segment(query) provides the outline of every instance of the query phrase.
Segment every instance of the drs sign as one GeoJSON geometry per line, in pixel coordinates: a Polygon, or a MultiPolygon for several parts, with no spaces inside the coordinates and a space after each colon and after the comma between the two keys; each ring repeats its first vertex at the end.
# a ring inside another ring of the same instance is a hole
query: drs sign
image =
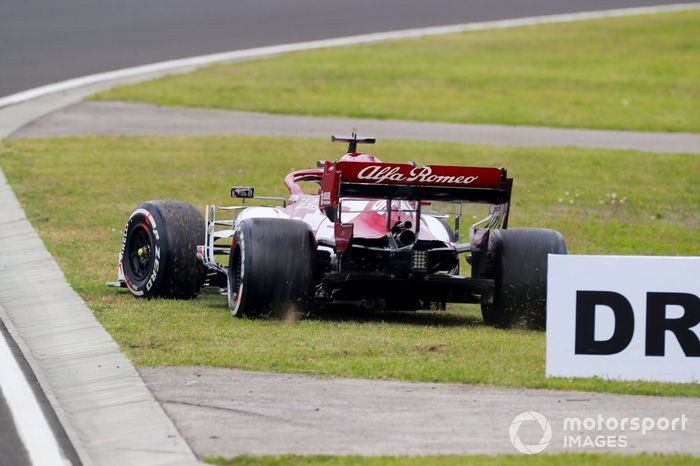
{"type": "Polygon", "coordinates": [[[597,376],[616,379],[685,382],[700,382],[700,258],[692,257],[577,256],[550,255],[548,264],[546,376],[577,377],[597,376]]]}

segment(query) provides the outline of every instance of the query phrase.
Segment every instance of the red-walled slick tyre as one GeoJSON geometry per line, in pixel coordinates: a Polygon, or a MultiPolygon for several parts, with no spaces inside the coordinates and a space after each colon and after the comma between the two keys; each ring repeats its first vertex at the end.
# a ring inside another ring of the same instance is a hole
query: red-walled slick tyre
{"type": "Polygon", "coordinates": [[[127,287],[134,296],[148,298],[154,297],[188,299],[195,297],[199,290],[198,282],[200,267],[196,255],[197,244],[203,244],[205,237],[205,226],[201,213],[192,205],[179,201],[167,201],[157,200],[143,203],[133,211],[126,225],[120,261],[120,265],[127,287]]]}

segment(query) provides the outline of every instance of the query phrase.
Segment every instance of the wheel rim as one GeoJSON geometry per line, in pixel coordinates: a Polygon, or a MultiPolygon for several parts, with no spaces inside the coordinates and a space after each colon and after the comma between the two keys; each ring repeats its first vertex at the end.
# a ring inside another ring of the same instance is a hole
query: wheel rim
{"type": "Polygon", "coordinates": [[[240,248],[235,248],[233,253],[232,262],[229,272],[229,282],[228,291],[229,305],[231,312],[235,315],[239,310],[242,297],[243,260],[240,248]]]}
{"type": "Polygon", "coordinates": [[[138,281],[142,281],[150,275],[153,261],[153,239],[146,225],[142,224],[138,224],[134,229],[129,237],[127,246],[128,256],[128,261],[132,275],[138,281]]]}

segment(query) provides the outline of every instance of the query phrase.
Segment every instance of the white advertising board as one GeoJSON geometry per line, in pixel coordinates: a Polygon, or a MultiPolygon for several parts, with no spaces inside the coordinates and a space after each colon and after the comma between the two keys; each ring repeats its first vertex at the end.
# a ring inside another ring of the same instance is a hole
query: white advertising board
{"type": "Polygon", "coordinates": [[[582,256],[550,255],[548,263],[546,351],[546,376],[551,377],[599,377],[612,379],[681,382],[700,382],[700,257],[582,256]]]}

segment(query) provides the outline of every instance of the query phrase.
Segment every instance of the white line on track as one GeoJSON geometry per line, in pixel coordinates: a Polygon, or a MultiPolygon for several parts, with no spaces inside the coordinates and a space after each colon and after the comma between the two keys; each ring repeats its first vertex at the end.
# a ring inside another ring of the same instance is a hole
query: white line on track
{"type": "Polygon", "coordinates": [[[29,455],[30,460],[33,466],[52,466],[69,464],[63,457],[55,437],[45,418],[33,392],[2,334],[0,334],[0,387],[11,412],[16,427],[20,437],[29,455]]]}
{"type": "Polygon", "coordinates": [[[700,9],[700,3],[685,3],[668,5],[617,9],[554,15],[550,15],[504,20],[469,23],[394,31],[271,46],[262,47],[204,55],[155,63],[85,76],[39,87],[0,98],[0,108],[10,105],[21,103],[39,97],[69,90],[92,84],[156,73],[166,73],[218,63],[265,57],[291,52],[314,49],[375,43],[406,38],[414,38],[460,32],[499,29],[542,24],[568,22],[592,19],[700,9]]]}

